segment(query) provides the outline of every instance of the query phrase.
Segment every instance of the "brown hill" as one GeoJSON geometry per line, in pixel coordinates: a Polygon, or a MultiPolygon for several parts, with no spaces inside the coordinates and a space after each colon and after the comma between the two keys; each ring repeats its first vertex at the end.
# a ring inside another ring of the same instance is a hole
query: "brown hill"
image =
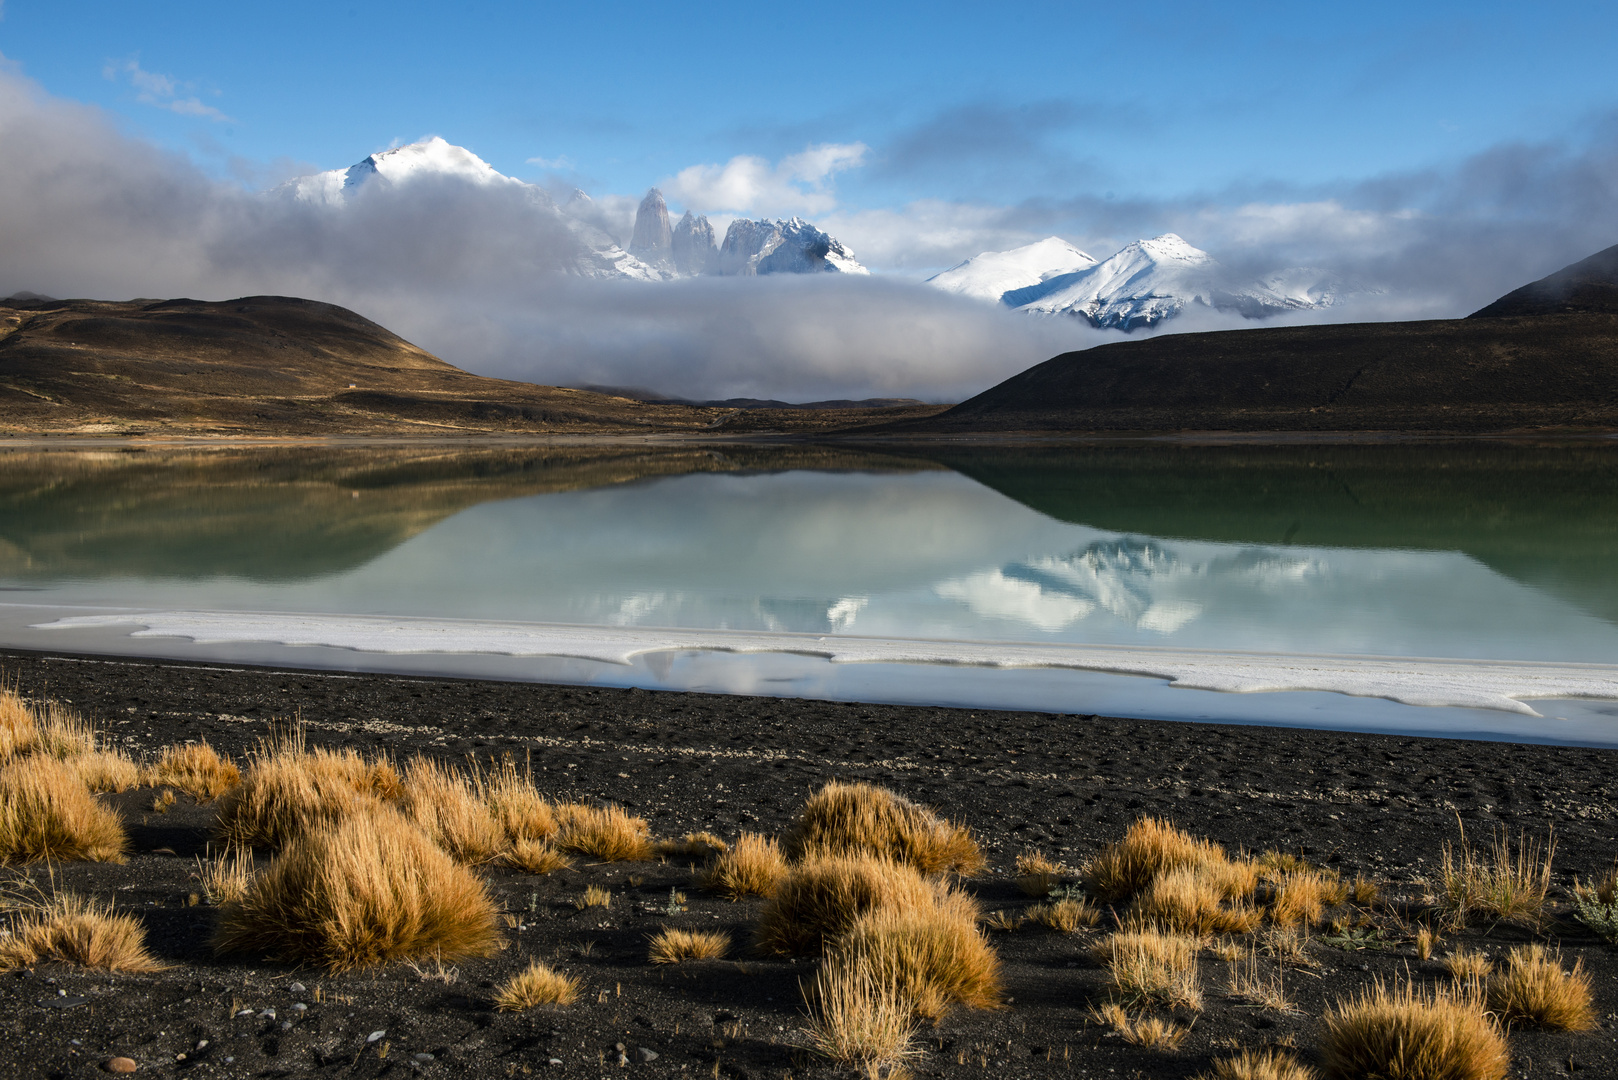
{"type": "Polygon", "coordinates": [[[1618,248],[1613,248],[1511,294],[1467,319],[1269,328],[1175,335],[1111,344],[1054,357],[929,420],[902,425],[913,432],[1319,431],[1379,430],[1449,432],[1618,428],[1618,248]]]}
{"type": "Polygon", "coordinates": [[[751,410],[642,402],[604,394],[481,377],[454,367],[346,308],[297,298],[261,296],[220,302],[186,300],[113,302],[14,298],[0,302],[0,431],[155,434],[294,435],[351,434],[620,433],[851,429],[897,416],[925,415],[938,407],[903,410],[751,410]]]}

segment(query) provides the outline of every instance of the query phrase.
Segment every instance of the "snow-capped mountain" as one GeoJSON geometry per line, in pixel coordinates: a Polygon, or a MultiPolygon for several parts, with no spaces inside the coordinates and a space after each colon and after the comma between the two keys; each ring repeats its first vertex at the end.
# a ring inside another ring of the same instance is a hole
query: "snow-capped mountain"
{"type": "Polygon", "coordinates": [[[1083,271],[1097,264],[1094,258],[1066,241],[1053,236],[1028,245],[1001,252],[984,252],[928,279],[928,283],[950,292],[990,301],[998,301],[1008,292],[1037,285],[1053,277],[1083,271]]]}
{"type": "MultiPolygon", "coordinates": [[[[530,186],[502,174],[470,151],[435,136],[422,141],[371,155],[347,169],[336,169],[293,179],[282,187],[293,196],[305,201],[336,204],[363,185],[378,180],[388,184],[401,184],[425,177],[452,177],[480,185],[511,185],[530,186]]],[[[550,202],[548,195],[536,188],[537,192],[550,202]]]]}
{"type": "Polygon", "coordinates": [[[1032,314],[1080,316],[1096,327],[1129,330],[1153,326],[1194,306],[1260,319],[1290,311],[1332,306],[1360,290],[1319,269],[1302,268],[1284,270],[1261,281],[1244,281],[1233,275],[1208,254],[1172,233],[1134,242],[1100,263],[1055,237],[1006,252],[981,254],[929,280],[935,286],[966,295],[998,300],[1006,306],[1032,314]],[[1063,270],[1062,260],[1077,261],[1076,256],[1090,263],[1063,270]]]}
{"type": "Polygon", "coordinates": [[[675,228],[670,226],[668,210],[661,192],[653,187],[639,205],[629,252],[652,266],[669,267],[681,275],[714,274],[730,276],[752,276],[776,273],[816,273],[827,272],[869,274],[839,241],[800,218],[781,220],[739,218],[731,222],[722,245],[715,245],[713,228],[706,216],[694,217],[688,210],[675,228]]]}

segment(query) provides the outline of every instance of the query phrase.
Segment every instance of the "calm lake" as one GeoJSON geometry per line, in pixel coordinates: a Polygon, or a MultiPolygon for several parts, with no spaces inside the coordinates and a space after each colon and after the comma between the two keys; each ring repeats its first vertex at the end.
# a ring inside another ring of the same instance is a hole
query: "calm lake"
{"type": "Polygon", "coordinates": [[[897,701],[1618,743],[1618,446],[1449,444],[1375,446],[1138,446],[864,451],[842,447],[416,447],[0,452],[0,644],[47,649],[897,701]]]}

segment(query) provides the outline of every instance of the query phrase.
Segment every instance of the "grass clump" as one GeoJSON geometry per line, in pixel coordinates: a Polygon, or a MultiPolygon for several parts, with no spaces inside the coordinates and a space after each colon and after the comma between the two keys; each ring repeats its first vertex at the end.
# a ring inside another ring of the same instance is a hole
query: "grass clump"
{"type": "Polygon", "coordinates": [[[1015,863],[1017,885],[1028,895],[1042,899],[1048,896],[1060,883],[1067,871],[1065,866],[1049,858],[1039,851],[1020,854],[1015,863]]]}
{"type": "Polygon", "coordinates": [[[587,886],[580,898],[575,901],[575,907],[580,910],[584,910],[590,907],[609,907],[612,900],[612,894],[610,890],[593,885],[587,886]]]}
{"type": "Polygon", "coordinates": [[[1003,994],[998,957],[976,926],[977,905],[961,892],[942,894],[937,904],[918,908],[877,907],[864,913],[828,948],[828,964],[858,967],[887,984],[895,985],[917,1013],[936,1022],[952,1003],[979,1009],[999,1008],[1003,994]]]}
{"type": "Polygon", "coordinates": [[[475,779],[475,784],[497,829],[505,836],[507,843],[514,847],[525,841],[544,841],[554,839],[559,827],[553,806],[535,787],[530,768],[518,769],[515,762],[508,756],[486,774],[479,774],[475,779]]]}
{"type": "Polygon", "coordinates": [[[1196,1080],[1315,1080],[1317,1072],[1302,1064],[1289,1052],[1275,1048],[1256,1050],[1248,1048],[1231,1057],[1215,1059],[1211,1073],[1202,1074],[1196,1080]]]}
{"type": "Polygon", "coordinates": [[[667,965],[685,960],[703,960],[722,958],[728,951],[731,944],[731,936],[722,932],[691,931],[672,928],[663,928],[651,939],[649,949],[649,962],[667,965]]]}
{"type": "Polygon", "coordinates": [[[1296,1014],[1299,1010],[1285,994],[1284,969],[1279,967],[1271,976],[1262,975],[1256,948],[1250,948],[1229,964],[1229,980],[1227,996],[1256,1008],[1286,1015],[1296,1014]]]}
{"type": "Polygon", "coordinates": [[[717,855],[708,867],[703,879],[704,887],[737,900],[747,896],[771,897],[788,870],[788,866],[776,840],[754,833],[743,833],[729,849],[717,855]]]}
{"type": "Polygon", "coordinates": [[[1224,900],[1250,895],[1256,885],[1257,871],[1250,866],[1231,862],[1222,847],[1208,840],[1195,838],[1165,821],[1143,816],[1134,823],[1120,840],[1106,846],[1084,870],[1089,893],[1103,904],[1127,900],[1143,890],[1158,876],[1183,867],[1202,867],[1207,877],[1219,879],[1224,900]]]}
{"type": "Polygon", "coordinates": [[[571,802],[555,808],[559,827],[556,844],[561,849],[607,861],[644,861],[653,857],[648,824],[644,819],[632,816],[613,803],[599,808],[571,802]]]}
{"type": "Polygon", "coordinates": [[[1327,1010],[1321,1056],[1326,1075],[1333,1080],[1374,1077],[1390,1080],[1499,1080],[1506,1076],[1510,1055],[1501,1031],[1473,997],[1418,990],[1408,982],[1390,989],[1380,979],[1371,987],[1327,1010]]]}
{"type": "Polygon", "coordinates": [[[1083,928],[1091,928],[1097,925],[1101,918],[1101,911],[1080,898],[1065,897],[1044,903],[1030,906],[1024,913],[1026,921],[1060,933],[1073,933],[1083,928]]]}
{"type": "Polygon", "coordinates": [[[552,845],[542,840],[519,839],[501,854],[500,861],[506,865],[530,874],[549,874],[559,870],[571,868],[571,860],[552,845]]]}
{"type": "Polygon", "coordinates": [[[31,862],[43,860],[109,862],[122,862],[129,843],[118,814],[97,802],[71,764],[49,758],[16,758],[0,768],[0,863],[31,862]]]}
{"type": "Polygon", "coordinates": [[[1216,933],[1245,933],[1257,926],[1263,915],[1258,909],[1248,906],[1227,907],[1224,901],[1242,886],[1218,862],[1175,866],[1154,876],[1136,897],[1130,913],[1131,921],[1138,925],[1157,926],[1169,931],[1197,935],[1216,933]]]}
{"type": "Polygon", "coordinates": [[[912,866],[926,875],[950,872],[969,876],[985,866],[981,851],[969,831],[888,790],[869,784],[831,781],[807,800],[795,826],[783,842],[783,851],[791,862],[817,855],[871,854],[912,866]]]}
{"type": "Polygon", "coordinates": [[[112,906],[72,894],[63,894],[15,914],[10,919],[9,933],[0,939],[0,970],[11,970],[49,961],[65,962],[115,972],[154,972],[163,967],[146,949],[143,925],[131,915],[116,913],[112,906]]]}
{"type": "Polygon", "coordinates": [[[1496,921],[1506,921],[1536,928],[1543,924],[1556,842],[1554,834],[1546,844],[1521,834],[1514,846],[1503,825],[1496,831],[1488,851],[1475,850],[1468,842],[1463,831],[1458,846],[1445,842],[1440,870],[1443,892],[1440,903],[1450,923],[1457,928],[1466,926],[1471,918],[1481,915],[1496,921]]]}
{"type": "Polygon", "coordinates": [[[708,831],[687,832],[682,838],[657,841],[653,846],[654,854],[659,857],[676,858],[702,861],[724,854],[730,847],[723,839],[708,831]]]}
{"type": "Polygon", "coordinates": [[[1116,1002],[1110,1002],[1092,1010],[1093,1018],[1109,1027],[1127,1042],[1148,1049],[1174,1050],[1180,1046],[1188,1032],[1187,1028],[1155,1016],[1136,1017],[1131,1015],[1124,1007],[1116,1002]]]}
{"type": "Polygon", "coordinates": [[[1493,962],[1486,954],[1480,951],[1456,948],[1443,958],[1442,965],[1456,982],[1464,984],[1485,979],[1493,972],[1493,962]]]}
{"type": "Polygon", "coordinates": [[[1270,919],[1280,926],[1313,926],[1322,921],[1326,908],[1339,905],[1347,900],[1348,888],[1335,873],[1311,869],[1284,873],[1274,879],[1275,889],[1268,912],[1270,919]]]}
{"type": "Polygon", "coordinates": [[[127,791],[141,785],[141,770],[129,757],[120,752],[106,749],[100,749],[63,759],[78,775],[92,794],[127,791]]]}
{"type": "Polygon", "coordinates": [[[322,748],[307,749],[301,729],[261,743],[240,783],[220,797],[214,832],[227,845],[280,848],[310,827],[333,823],[359,809],[378,810],[383,799],[396,797],[402,792],[397,772],[386,761],[368,761],[352,750],[335,751],[322,748]]]}
{"type": "Polygon", "coordinates": [[[217,906],[241,901],[248,892],[255,869],[251,849],[235,848],[228,850],[222,855],[206,860],[198,858],[196,877],[202,888],[204,897],[209,904],[217,906]]]}
{"type": "Polygon", "coordinates": [[[1151,1006],[1180,1007],[1201,1011],[1203,1001],[1196,968],[1198,941],[1188,936],[1164,933],[1154,930],[1123,930],[1096,944],[1093,954],[1107,968],[1113,984],[1113,995],[1116,1001],[1127,1007],[1151,1006]]]}
{"type": "Polygon", "coordinates": [[[533,961],[526,969],[503,982],[496,990],[494,1001],[499,1011],[519,1011],[542,1005],[569,1005],[577,999],[580,986],[579,980],[561,973],[538,961],[533,961]]]}
{"type": "Polygon", "coordinates": [[[1582,959],[1576,960],[1571,971],[1564,968],[1559,958],[1537,943],[1513,948],[1508,955],[1505,969],[1487,982],[1487,1000],[1490,1008],[1509,1023],[1522,1023],[1555,1030],[1584,1031],[1596,1027],[1589,976],[1583,970],[1582,959]]]}
{"type": "Polygon", "coordinates": [[[253,953],[289,963],[307,963],[338,971],[400,960],[488,955],[497,946],[496,911],[481,880],[455,861],[396,811],[378,804],[367,812],[312,826],[293,839],[265,871],[255,876],[243,899],[223,906],[214,940],[216,951],[253,953]]]}
{"type": "Polygon", "coordinates": [[[498,827],[489,808],[466,776],[437,760],[418,754],[407,763],[401,778],[403,794],[399,801],[401,811],[444,850],[460,862],[474,864],[491,860],[508,846],[504,830],[498,827]]]}
{"type": "Polygon", "coordinates": [[[238,766],[228,758],[221,755],[206,741],[167,746],[156,762],[146,770],[146,783],[153,785],[166,785],[177,789],[204,803],[212,801],[241,783],[241,772],[238,766]]]}
{"type": "Polygon", "coordinates": [[[1590,883],[1575,881],[1573,889],[1574,911],[1577,919],[1609,944],[1618,944],[1618,866],[1613,866],[1602,877],[1590,883]]]}
{"type": "Polygon", "coordinates": [[[915,867],[867,854],[811,856],[788,872],[763,908],[756,931],[756,944],[762,951],[785,955],[809,956],[821,953],[825,945],[848,931],[863,914],[880,906],[924,911],[937,908],[951,891],[925,878],[915,867]]]}
{"type": "Polygon", "coordinates": [[[921,1055],[914,1043],[915,1029],[912,1005],[897,987],[857,962],[822,965],[804,992],[809,1015],[806,1032],[811,1049],[830,1060],[855,1066],[874,1079],[886,1069],[891,1077],[907,1062],[921,1055]]]}

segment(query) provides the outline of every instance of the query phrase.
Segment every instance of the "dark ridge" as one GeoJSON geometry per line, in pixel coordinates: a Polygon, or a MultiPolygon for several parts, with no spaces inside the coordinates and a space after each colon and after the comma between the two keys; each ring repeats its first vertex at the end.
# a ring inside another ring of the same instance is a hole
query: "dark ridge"
{"type": "Polygon", "coordinates": [[[1618,314],[1618,245],[1614,245],[1546,277],[1517,289],[1474,313],[1469,318],[1489,318],[1579,314],[1618,314]]]}

